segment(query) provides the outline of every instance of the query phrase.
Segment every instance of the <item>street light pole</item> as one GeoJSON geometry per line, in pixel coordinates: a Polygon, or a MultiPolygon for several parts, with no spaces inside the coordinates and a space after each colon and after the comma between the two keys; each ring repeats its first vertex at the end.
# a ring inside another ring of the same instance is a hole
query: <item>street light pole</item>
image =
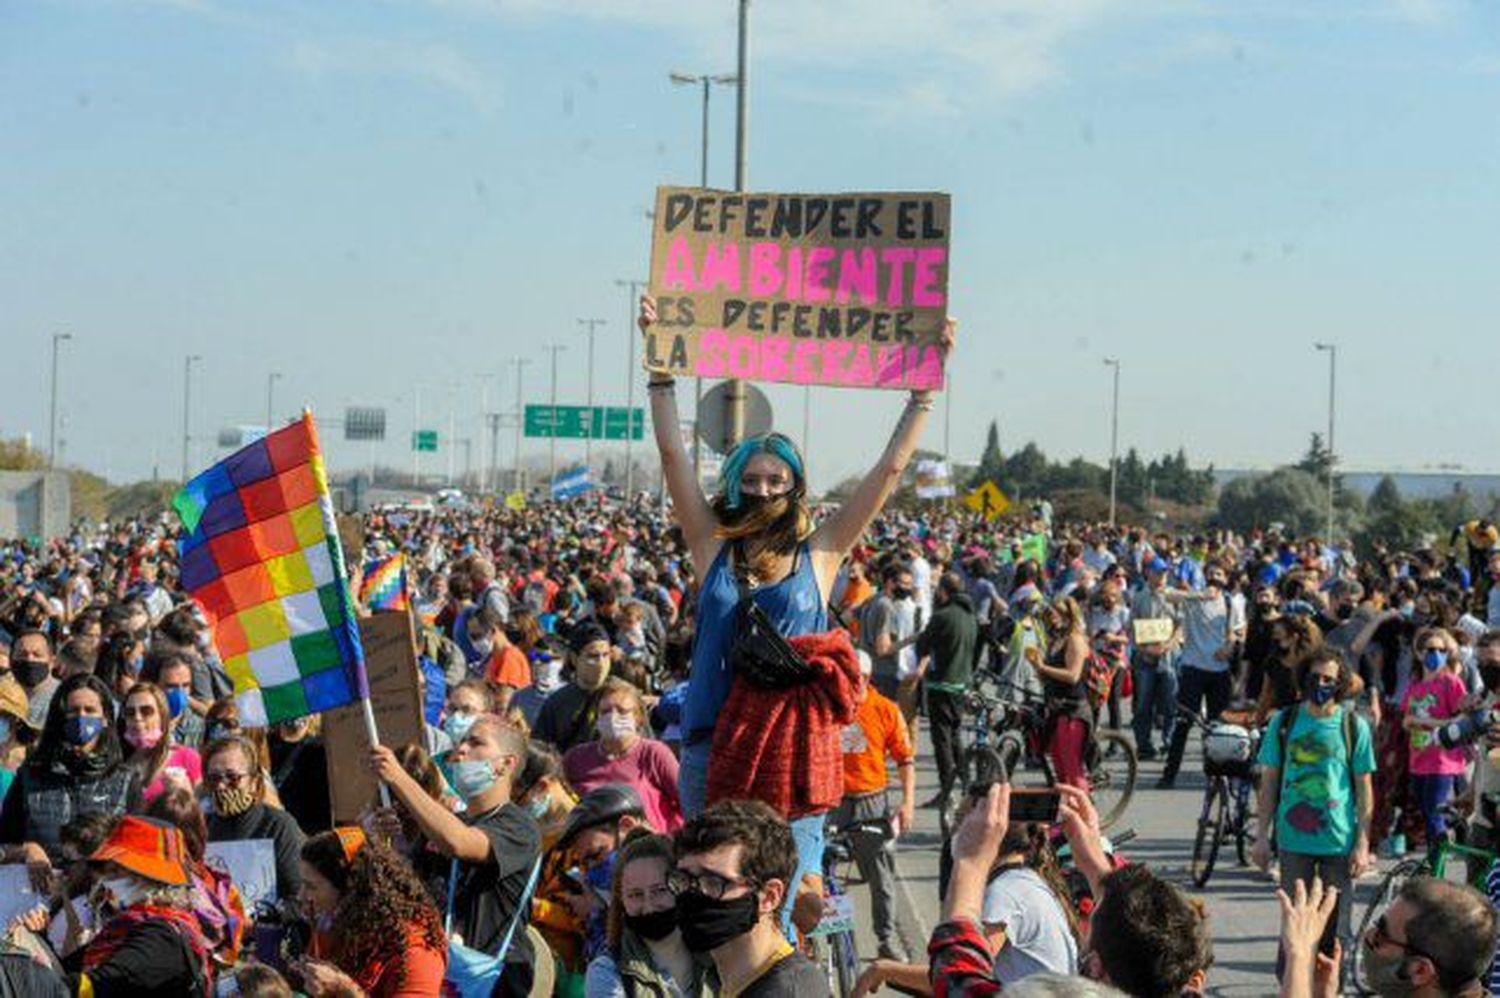
{"type": "Polygon", "coordinates": [[[1113,387],[1111,417],[1110,482],[1109,507],[1109,525],[1115,527],[1117,520],[1118,433],[1118,420],[1120,361],[1116,358],[1105,358],[1103,363],[1113,369],[1113,387]]]}
{"type": "Polygon", "coordinates": [[[192,354],[186,356],[184,368],[184,398],[182,450],[182,479],[185,483],[189,477],[190,417],[191,383],[192,365],[202,359],[200,355],[192,354]]]}
{"type": "Polygon", "coordinates": [[[511,362],[515,368],[516,383],[514,447],[514,472],[512,486],[512,491],[520,491],[522,487],[521,460],[521,444],[524,419],[523,404],[523,369],[532,363],[530,358],[515,357],[511,362]]]}
{"type": "Polygon", "coordinates": [[[555,482],[556,475],[557,407],[557,362],[558,354],[567,348],[563,345],[550,345],[543,348],[551,354],[550,372],[550,392],[549,471],[548,496],[555,482]]]}
{"type": "Polygon", "coordinates": [[[624,279],[615,279],[615,286],[627,289],[628,299],[626,336],[627,346],[627,365],[626,369],[627,391],[627,430],[625,444],[625,495],[627,503],[633,494],[633,444],[635,423],[634,414],[634,387],[638,376],[635,369],[634,352],[636,332],[634,325],[638,295],[648,286],[646,281],[624,279]]]}
{"type": "Polygon", "coordinates": [[[1336,368],[1337,345],[1333,343],[1316,342],[1315,349],[1321,352],[1326,351],[1329,356],[1328,419],[1327,442],[1328,458],[1327,481],[1327,530],[1326,545],[1331,549],[1334,544],[1334,512],[1335,486],[1334,469],[1337,459],[1335,449],[1335,412],[1336,368]]]}
{"type": "Polygon", "coordinates": [[[266,431],[268,435],[274,430],[274,384],[283,376],[277,372],[268,373],[267,386],[266,431]]]}
{"type": "MultiPolygon", "coordinates": [[[[738,37],[736,83],[736,152],[734,190],[744,192],[747,180],[748,134],[749,48],[749,12],[750,0],[738,0],[738,37]]],[[[744,435],[746,391],[742,379],[732,379],[727,382],[726,405],[732,444],[738,444],[744,435]]]]}
{"type": "Polygon", "coordinates": [[[72,340],[71,333],[52,333],[51,399],[50,404],[48,469],[55,467],[57,452],[57,444],[59,351],[61,342],[72,340]]]}
{"type": "Polygon", "coordinates": [[[586,403],[588,408],[587,423],[588,431],[585,440],[585,467],[591,470],[591,461],[593,434],[593,427],[592,423],[595,397],[594,392],[594,353],[596,329],[606,321],[602,319],[580,319],[576,320],[580,326],[586,327],[588,339],[587,378],[587,396],[586,403]]]}

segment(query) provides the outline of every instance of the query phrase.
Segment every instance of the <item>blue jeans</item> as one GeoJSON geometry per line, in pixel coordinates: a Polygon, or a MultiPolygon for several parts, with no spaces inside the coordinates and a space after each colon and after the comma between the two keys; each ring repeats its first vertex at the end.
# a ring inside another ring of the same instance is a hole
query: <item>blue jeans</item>
{"type": "Polygon", "coordinates": [[[1154,726],[1160,729],[1164,747],[1170,743],[1177,720],[1176,709],[1178,682],[1175,653],[1170,653],[1153,660],[1140,655],[1135,655],[1134,696],[1132,725],[1138,752],[1154,750],[1152,732],[1154,726]]]}
{"type": "Polygon", "coordinates": [[[1416,796],[1425,821],[1427,842],[1429,850],[1444,838],[1447,828],[1447,820],[1440,810],[1452,796],[1456,778],[1452,775],[1413,775],[1412,780],[1416,796]]]}
{"type": "Polygon", "coordinates": [[[710,739],[706,738],[691,745],[684,743],[681,748],[679,760],[679,795],[684,817],[689,820],[702,811],[705,805],[708,762],[712,743],[710,739]]]}

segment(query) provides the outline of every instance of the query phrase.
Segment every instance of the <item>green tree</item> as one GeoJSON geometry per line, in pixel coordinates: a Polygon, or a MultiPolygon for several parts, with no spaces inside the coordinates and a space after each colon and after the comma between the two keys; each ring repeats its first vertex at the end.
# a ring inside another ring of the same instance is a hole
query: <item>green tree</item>
{"type": "Polygon", "coordinates": [[[992,482],[1004,489],[1005,462],[999,444],[998,422],[993,419],[989,425],[985,447],[981,455],[979,464],[969,483],[971,489],[986,481],[992,482]]]}
{"type": "Polygon", "coordinates": [[[1316,477],[1304,469],[1284,466],[1264,475],[1248,476],[1231,481],[1220,491],[1217,519],[1221,525],[1241,532],[1265,527],[1272,523],[1282,523],[1293,535],[1309,535],[1319,533],[1326,524],[1326,492],[1316,477]]]}

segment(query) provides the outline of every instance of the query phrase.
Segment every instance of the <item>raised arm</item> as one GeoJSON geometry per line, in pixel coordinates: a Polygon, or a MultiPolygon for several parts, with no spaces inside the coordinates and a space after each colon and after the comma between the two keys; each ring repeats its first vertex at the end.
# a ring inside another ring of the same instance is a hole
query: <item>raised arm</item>
{"type": "MultiPolygon", "coordinates": [[[[682,442],[674,379],[660,372],[651,372],[648,382],[653,431],[668,491],[672,499],[676,518],[691,552],[698,572],[706,572],[715,540],[716,519],[695,478],[691,458],[682,442]]],[[[638,323],[643,334],[658,320],[654,297],[642,295],[638,323]]]]}
{"type": "MultiPolygon", "coordinates": [[[[920,440],[932,405],[933,392],[913,390],[883,453],[852,494],[814,533],[810,542],[821,587],[829,588],[840,563],[881,510],[898,483],[920,440]]],[[[941,344],[945,357],[950,353],[956,336],[957,320],[948,318],[944,327],[941,344]]]]}

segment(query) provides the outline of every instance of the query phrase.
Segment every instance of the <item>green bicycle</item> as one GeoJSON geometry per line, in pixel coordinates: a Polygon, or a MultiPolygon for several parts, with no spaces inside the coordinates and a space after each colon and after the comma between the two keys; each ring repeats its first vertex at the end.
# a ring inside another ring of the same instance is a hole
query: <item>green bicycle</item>
{"type": "MultiPolygon", "coordinates": [[[[1488,874],[1500,855],[1494,851],[1451,841],[1444,840],[1425,856],[1405,859],[1388,872],[1368,906],[1352,945],[1353,979],[1360,995],[1375,994],[1366,984],[1364,962],[1366,950],[1363,941],[1378,918],[1397,896],[1406,882],[1419,877],[1445,878],[1450,860],[1461,859],[1464,864],[1464,882],[1485,894],[1488,874]]],[[[1457,827],[1462,828],[1461,817],[1457,827]]]]}

